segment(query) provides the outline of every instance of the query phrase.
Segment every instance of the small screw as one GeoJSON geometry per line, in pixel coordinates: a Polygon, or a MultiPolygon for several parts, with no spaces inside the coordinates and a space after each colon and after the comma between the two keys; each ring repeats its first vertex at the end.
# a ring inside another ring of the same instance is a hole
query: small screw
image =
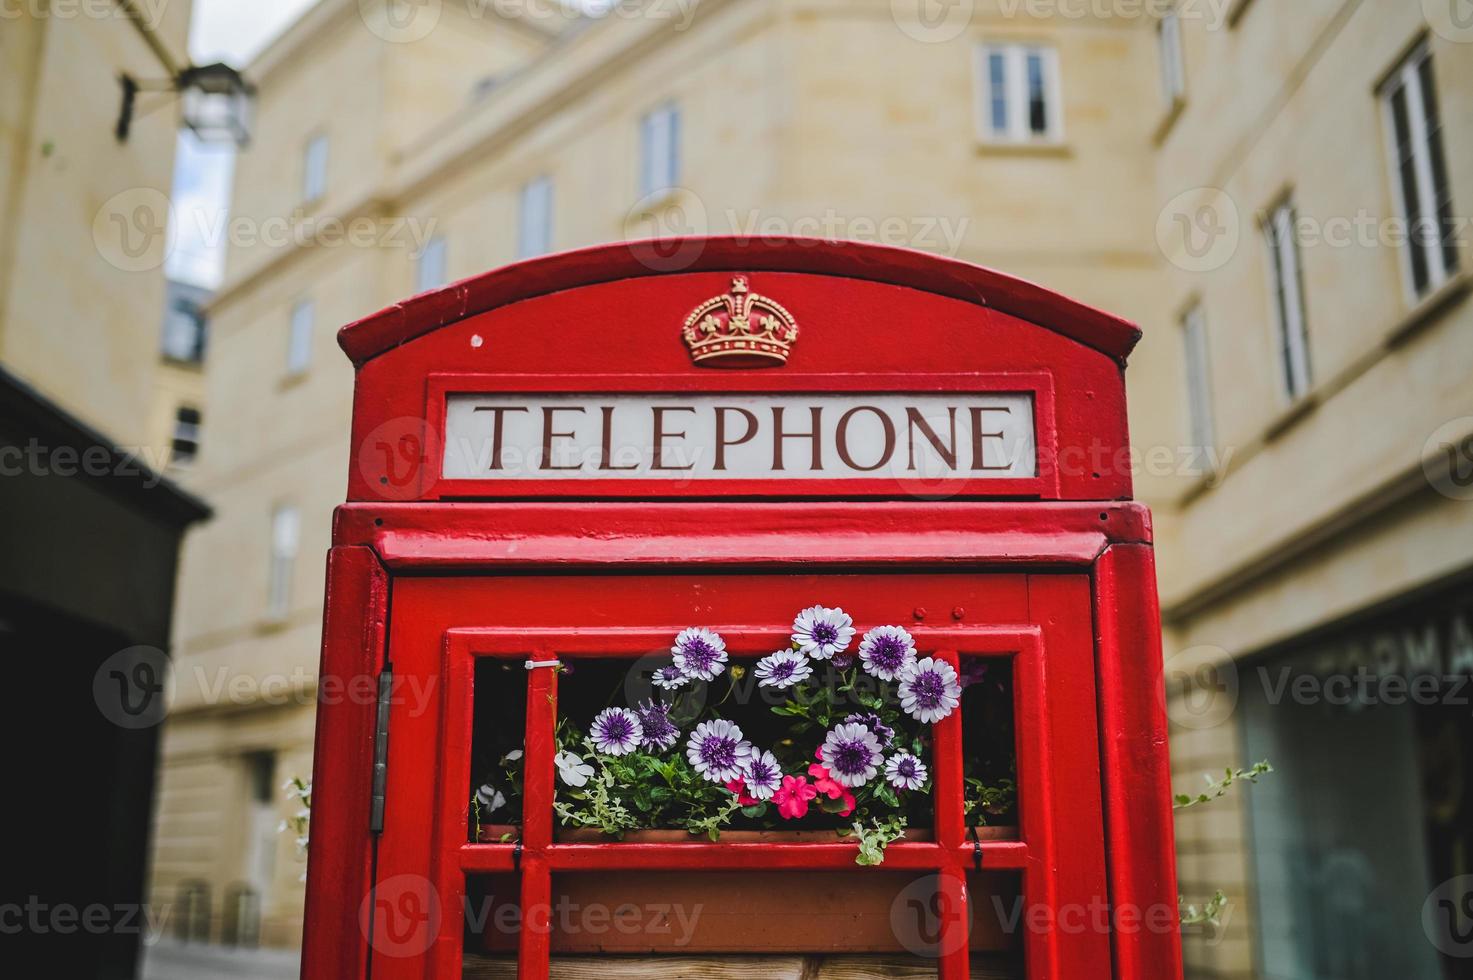
{"type": "Polygon", "coordinates": [[[965,618],[965,608],[958,606],[953,608],[952,613],[952,618],[955,620],[960,621],[965,618]]]}
{"type": "Polygon", "coordinates": [[[926,609],[923,607],[916,607],[913,612],[914,618],[918,621],[924,620],[926,616],[926,609]]]}

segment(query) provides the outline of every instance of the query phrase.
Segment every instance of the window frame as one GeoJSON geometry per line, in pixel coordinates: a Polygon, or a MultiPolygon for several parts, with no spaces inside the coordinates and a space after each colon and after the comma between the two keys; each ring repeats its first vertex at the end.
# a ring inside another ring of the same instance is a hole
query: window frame
{"type": "Polygon", "coordinates": [[[1065,142],[1062,79],[1057,47],[1047,43],[1016,41],[991,41],[979,43],[974,49],[974,122],[977,138],[985,144],[1005,146],[1057,146],[1065,142]],[[1044,131],[1034,131],[1030,119],[1031,92],[1028,77],[1028,58],[1033,55],[1039,56],[1042,66],[1045,125],[1044,131]],[[1002,102],[1006,115],[1005,127],[1002,131],[995,126],[994,109],[996,94],[992,78],[993,57],[1001,57],[1003,64],[1003,85],[1002,102]]]}
{"type": "Polygon", "coordinates": [[[316,316],[316,303],[312,297],[301,297],[292,305],[288,319],[288,336],[286,358],[286,372],[289,377],[299,377],[306,374],[311,368],[316,316]]]}
{"type": "Polygon", "coordinates": [[[555,204],[555,186],[550,174],[541,174],[526,181],[518,191],[518,231],[517,252],[518,258],[525,259],[547,254],[552,251],[553,235],[553,219],[555,204]],[[538,220],[538,226],[533,230],[530,220],[535,216],[538,220]],[[534,216],[532,209],[534,202],[538,210],[534,216]]]}
{"type": "Polygon", "coordinates": [[[1275,326],[1276,351],[1280,372],[1280,389],[1290,403],[1296,403],[1309,394],[1313,385],[1312,365],[1309,348],[1307,302],[1303,282],[1303,262],[1297,234],[1297,212],[1292,196],[1286,196],[1267,211],[1262,226],[1267,246],[1270,281],[1270,297],[1272,320],[1275,326]],[[1283,247],[1286,236],[1289,248],[1283,247]]]}
{"type": "Polygon", "coordinates": [[[1441,102],[1436,91],[1433,56],[1428,39],[1422,38],[1400,59],[1376,90],[1382,116],[1383,142],[1392,194],[1398,211],[1407,228],[1407,244],[1399,251],[1404,297],[1409,306],[1415,306],[1442,287],[1462,269],[1462,258],[1451,229],[1445,226],[1452,219],[1451,178],[1447,165],[1445,142],[1439,137],[1443,128],[1441,102]],[[1407,179],[1396,113],[1396,96],[1401,96],[1408,128],[1407,139],[1416,204],[1416,217],[1408,197],[1407,179]],[[1422,224],[1429,218],[1435,223],[1436,239],[1431,242],[1422,241],[1422,224]],[[1430,96],[1437,118],[1429,118],[1426,80],[1434,83],[1430,96]],[[1446,187],[1446,200],[1440,202],[1437,175],[1441,171],[1446,187]],[[1426,283],[1418,287],[1418,257],[1422,260],[1426,283]]]}
{"type": "Polygon", "coordinates": [[[672,98],[655,106],[639,117],[639,155],[638,184],[640,199],[667,193],[679,186],[683,161],[681,150],[683,122],[680,104],[672,98]],[[656,138],[662,134],[666,142],[663,154],[657,154],[656,138]],[[663,134],[656,126],[664,122],[663,134]]]}

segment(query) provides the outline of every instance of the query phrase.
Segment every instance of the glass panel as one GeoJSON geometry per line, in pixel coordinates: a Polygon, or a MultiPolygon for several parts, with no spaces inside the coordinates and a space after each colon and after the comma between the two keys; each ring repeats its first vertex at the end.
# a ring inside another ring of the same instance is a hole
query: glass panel
{"type": "Polygon", "coordinates": [[[1030,132],[1035,135],[1047,135],[1049,128],[1046,69],[1043,53],[1036,51],[1029,51],[1026,57],[1026,62],[1028,93],[1028,113],[1030,132]]]}
{"type": "Polygon", "coordinates": [[[963,735],[966,823],[982,837],[1018,838],[1017,765],[1014,714],[1014,672],[1011,658],[962,656],[960,678],[963,688],[961,703],[963,735]]]}
{"type": "Polygon", "coordinates": [[[1437,213],[1437,221],[1441,229],[1440,244],[1445,271],[1449,273],[1457,269],[1459,264],[1457,249],[1457,222],[1452,209],[1451,185],[1445,162],[1439,104],[1430,55],[1424,55],[1418,69],[1427,138],[1427,152],[1432,175],[1434,203],[1437,213]]]}
{"type": "Polygon", "coordinates": [[[1006,136],[1009,128],[1007,93],[1006,82],[1006,56],[1003,51],[995,50],[988,54],[988,68],[990,103],[990,124],[992,132],[998,136],[1006,136]]]}
{"type": "Polygon", "coordinates": [[[519,838],[522,819],[522,754],[526,724],[526,696],[527,672],[521,659],[479,658],[475,667],[470,785],[467,789],[468,838],[485,843],[508,842],[519,838]]]}

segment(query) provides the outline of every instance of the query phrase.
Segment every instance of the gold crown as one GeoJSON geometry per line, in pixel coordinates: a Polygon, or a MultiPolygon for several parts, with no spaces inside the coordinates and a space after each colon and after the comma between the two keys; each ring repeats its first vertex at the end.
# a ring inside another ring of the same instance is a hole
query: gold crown
{"type": "Polygon", "coordinates": [[[709,299],[696,308],[685,321],[682,334],[696,364],[709,363],[718,366],[743,367],[785,363],[798,336],[798,326],[793,316],[779,304],[770,298],[751,292],[745,276],[735,276],[728,294],[709,299]]]}

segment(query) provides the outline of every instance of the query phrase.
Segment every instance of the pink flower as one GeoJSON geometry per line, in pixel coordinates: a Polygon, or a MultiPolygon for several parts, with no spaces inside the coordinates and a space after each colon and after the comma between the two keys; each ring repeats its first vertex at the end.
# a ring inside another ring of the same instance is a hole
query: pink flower
{"type": "Polygon", "coordinates": [[[816,792],[823,793],[829,800],[842,799],[844,806],[839,815],[845,817],[849,816],[853,811],[857,803],[855,796],[845,787],[833,779],[828,769],[822,765],[816,763],[810,765],[808,771],[810,776],[814,777],[814,784],[816,792]]]}
{"type": "Polygon", "coordinates": [[[728,782],[724,785],[728,790],[738,797],[739,804],[744,807],[756,805],[762,801],[745,792],[745,780],[740,777],[736,779],[728,782]]]}
{"type": "Polygon", "coordinates": [[[801,776],[784,776],[781,787],[775,792],[772,799],[777,805],[780,815],[785,819],[796,819],[806,815],[810,802],[818,795],[818,790],[801,776]]]}

